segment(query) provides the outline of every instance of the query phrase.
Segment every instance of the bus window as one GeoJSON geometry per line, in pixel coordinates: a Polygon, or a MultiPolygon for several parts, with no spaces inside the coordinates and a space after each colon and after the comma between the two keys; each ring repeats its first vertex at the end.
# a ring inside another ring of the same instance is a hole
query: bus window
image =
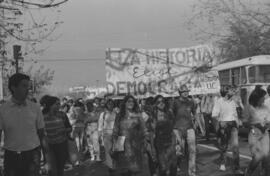
{"type": "Polygon", "coordinates": [[[229,85],[230,83],[230,70],[224,70],[219,72],[219,77],[221,85],[229,85]]]}
{"type": "Polygon", "coordinates": [[[240,68],[241,67],[232,69],[232,85],[239,85],[240,81],[240,68]]]}
{"type": "Polygon", "coordinates": [[[249,75],[249,82],[251,83],[255,83],[256,82],[255,75],[256,75],[255,72],[255,66],[251,66],[253,67],[250,67],[248,71],[249,75]]]}
{"type": "Polygon", "coordinates": [[[247,103],[247,89],[245,88],[241,88],[240,91],[240,95],[243,106],[244,105],[248,104],[247,103]]]}
{"type": "Polygon", "coordinates": [[[246,84],[247,82],[247,78],[246,71],[245,67],[241,67],[241,84],[246,84]]]}
{"type": "Polygon", "coordinates": [[[270,83],[270,65],[259,65],[258,68],[259,71],[258,76],[258,80],[256,82],[270,83]]]}

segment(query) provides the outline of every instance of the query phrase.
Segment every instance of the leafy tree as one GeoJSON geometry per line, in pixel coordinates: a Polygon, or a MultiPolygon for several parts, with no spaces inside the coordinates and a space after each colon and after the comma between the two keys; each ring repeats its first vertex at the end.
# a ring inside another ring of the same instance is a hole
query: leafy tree
{"type": "Polygon", "coordinates": [[[226,60],[226,61],[240,59],[256,55],[266,54],[270,54],[270,18],[269,14],[270,10],[270,3],[265,0],[259,0],[255,1],[249,0],[220,0],[216,1],[210,0],[198,0],[194,6],[193,11],[194,15],[188,22],[188,26],[193,30],[197,40],[212,42],[219,48],[218,56],[226,60]]]}
{"type": "Polygon", "coordinates": [[[41,94],[44,90],[45,92],[45,87],[51,85],[51,84],[53,80],[54,75],[54,71],[50,69],[44,67],[43,65],[41,66],[36,70],[34,70],[33,64],[25,73],[29,75],[31,75],[30,76],[34,83],[35,91],[36,94],[41,94]]]}

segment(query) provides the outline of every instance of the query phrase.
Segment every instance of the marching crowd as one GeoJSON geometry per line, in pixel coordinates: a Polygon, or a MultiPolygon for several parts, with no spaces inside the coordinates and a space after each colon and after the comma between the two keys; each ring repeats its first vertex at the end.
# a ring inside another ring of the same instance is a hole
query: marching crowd
{"type": "Polygon", "coordinates": [[[0,106],[0,129],[4,137],[4,176],[36,176],[40,174],[40,162],[43,161],[44,167],[51,176],[63,176],[65,165],[70,162],[75,167],[81,164],[82,160],[81,155],[89,155],[92,161],[103,162],[108,166],[110,175],[134,176],[139,175],[147,164],[150,175],[169,176],[176,176],[180,169],[179,164],[184,158],[188,164],[188,176],[196,176],[196,139],[197,135],[204,136],[207,141],[215,134],[213,139],[217,141],[220,152],[220,170],[226,171],[226,153],[230,145],[233,153],[233,172],[237,174],[244,174],[240,169],[239,160],[239,144],[238,135],[239,127],[244,125],[250,129],[248,139],[253,160],[245,171],[246,176],[250,176],[261,162],[265,175],[270,175],[269,136],[268,132],[270,125],[270,99],[266,96],[270,91],[268,87],[267,92],[258,84],[248,98],[249,106],[248,111],[244,111],[243,105],[237,91],[236,87],[228,86],[220,91],[220,95],[214,94],[189,96],[189,91],[185,85],[179,89],[179,97],[167,98],[160,95],[139,100],[131,95],[127,95],[121,100],[114,100],[107,96],[89,100],[82,98],[75,100],[64,98],[60,100],[57,96],[44,95],[39,102],[30,101],[28,97],[29,77],[18,72],[9,78],[9,89],[13,96],[0,106]]]}

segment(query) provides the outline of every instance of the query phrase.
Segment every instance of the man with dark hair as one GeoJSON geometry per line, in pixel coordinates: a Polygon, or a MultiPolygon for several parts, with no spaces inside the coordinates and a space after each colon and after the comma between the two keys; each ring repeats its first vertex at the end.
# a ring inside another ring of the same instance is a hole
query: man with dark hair
{"type": "Polygon", "coordinates": [[[223,87],[221,91],[220,90],[221,98],[215,102],[212,113],[212,117],[218,120],[218,136],[219,140],[220,156],[221,163],[220,164],[220,169],[221,171],[225,171],[226,169],[225,165],[226,161],[226,152],[228,148],[229,142],[231,140],[231,144],[233,153],[233,167],[234,173],[240,174],[244,173],[240,170],[239,161],[239,154],[238,133],[238,129],[237,120],[238,122],[237,106],[235,102],[232,98],[234,94],[234,92],[233,88],[229,87],[223,87]]]}
{"type": "Polygon", "coordinates": [[[38,176],[40,169],[41,148],[42,147],[45,159],[48,159],[48,146],[45,140],[44,135],[44,123],[42,114],[39,106],[27,99],[29,88],[29,84],[30,80],[29,76],[20,73],[16,73],[9,78],[8,88],[12,94],[11,99],[4,103],[0,108],[0,137],[3,130],[4,134],[4,147],[5,151],[4,158],[4,176],[38,176]]]}
{"type": "Polygon", "coordinates": [[[188,90],[187,86],[184,85],[180,87],[179,93],[180,97],[174,101],[173,108],[173,112],[175,117],[174,130],[174,135],[175,133],[177,139],[177,143],[181,146],[183,152],[184,145],[188,147],[188,176],[195,176],[196,174],[196,138],[192,120],[196,112],[196,108],[194,102],[192,101],[188,98],[189,94],[189,90],[188,90]],[[187,145],[185,145],[185,141],[187,141],[187,145]]]}

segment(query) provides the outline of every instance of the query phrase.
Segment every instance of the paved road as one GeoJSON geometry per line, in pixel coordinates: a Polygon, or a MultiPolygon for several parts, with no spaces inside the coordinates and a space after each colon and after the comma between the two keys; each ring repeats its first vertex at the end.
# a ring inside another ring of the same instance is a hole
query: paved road
{"type": "MultiPolygon", "coordinates": [[[[226,164],[227,166],[227,171],[225,172],[219,171],[218,159],[219,155],[217,148],[215,146],[215,141],[214,139],[209,142],[207,142],[203,139],[198,138],[197,152],[198,150],[197,159],[197,170],[198,176],[233,176],[232,171],[230,167],[232,162],[230,158],[226,164]]],[[[93,163],[89,161],[86,161],[82,166],[66,173],[66,176],[90,176],[88,175],[95,176],[107,176],[108,174],[107,168],[101,163],[93,163]]],[[[245,138],[240,138],[240,164],[242,169],[244,170],[247,166],[251,159],[248,147],[247,139],[245,138]]],[[[142,176],[149,176],[148,172],[147,171],[147,165],[142,176]]],[[[181,172],[180,176],[184,176],[187,175],[183,172],[181,172]]],[[[230,152],[228,152],[228,157],[231,158],[232,156],[230,152]]]]}

